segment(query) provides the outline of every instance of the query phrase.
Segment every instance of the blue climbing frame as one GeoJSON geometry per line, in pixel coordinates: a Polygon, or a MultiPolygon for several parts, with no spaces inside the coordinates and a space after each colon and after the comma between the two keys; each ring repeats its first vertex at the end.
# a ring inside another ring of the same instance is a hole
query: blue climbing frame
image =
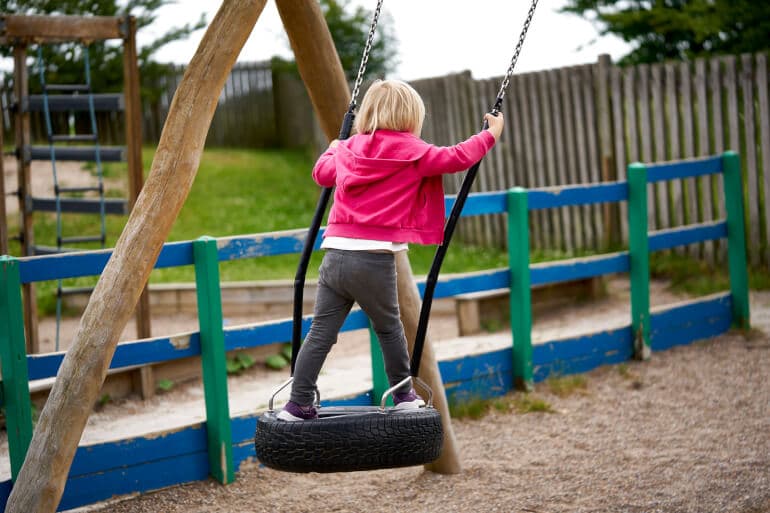
{"type": "MultiPolygon", "coordinates": [[[[462,215],[509,214],[510,267],[443,277],[436,287],[436,298],[500,288],[510,288],[513,344],[506,348],[438,363],[450,403],[502,395],[513,389],[515,383],[525,388],[549,376],[583,372],[662,349],[721,334],[733,326],[749,328],[749,313],[740,165],[736,153],[683,162],[629,167],[629,182],[473,194],[469,197],[462,215]],[[588,335],[531,345],[530,286],[626,272],[631,273],[632,313],[629,325],[588,335]],[[605,202],[629,202],[630,251],[529,265],[528,216],[532,210],[605,202]],[[728,238],[731,290],[650,313],[648,252],[721,238],[728,238]],[[724,174],[728,219],[648,233],[646,223],[646,183],[720,172],[724,174]]],[[[109,368],[113,369],[203,355],[207,421],[168,433],[78,447],[59,509],[71,509],[123,494],[142,492],[213,476],[221,482],[230,482],[241,463],[254,456],[253,439],[257,414],[230,418],[227,408],[227,387],[221,352],[290,341],[292,325],[289,319],[236,327],[222,327],[218,262],[301,252],[306,230],[291,231],[164,244],[154,268],[195,265],[199,310],[207,312],[198,332],[119,343],[109,368]]],[[[12,477],[17,476],[32,434],[28,381],[55,377],[64,353],[25,355],[20,293],[20,284],[101,274],[111,254],[111,249],[87,252],[24,258],[0,257],[0,350],[12,477]]],[[[352,397],[332,400],[323,404],[370,404],[381,393],[376,382],[372,391],[352,397]]],[[[341,330],[368,329],[368,321],[360,311],[353,311],[341,330]]],[[[4,508],[13,480],[0,482],[0,507],[4,508]]],[[[373,353],[375,376],[382,359],[373,353]]],[[[304,317],[303,331],[308,330],[311,316],[304,317]]]]}

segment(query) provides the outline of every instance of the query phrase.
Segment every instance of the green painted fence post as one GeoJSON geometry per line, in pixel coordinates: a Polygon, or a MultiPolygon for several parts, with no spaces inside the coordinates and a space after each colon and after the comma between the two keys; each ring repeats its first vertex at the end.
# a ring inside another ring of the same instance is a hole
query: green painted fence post
{"type": "Polygon", "coordinates": [[[648,188],[646,167],[640,163],[633,163],[628,166],[628,185],[629,189],[628,206],[630,273],[631,301],[631,324],[634,337],[634,351],[636,359],[645,360],[651,357],[650,327],[650,286],[647,193],[648,188]]]}
{"type": "MultiPolygon", "coordinates": [[[[371,363],[372,367],[373,387],[373,405],[379,405],[385,391],[390,387],[389,382],[384,365],[384,360],[378,338],[370,323],[369,328],[371,363]]],[[[392,406],[392,396],[387,399],[388,405],[392,406]]]]}
{"type": "Polygon", "coordinates": [[[12,478],[14,482],[23,464],[31,439],[33,430],[24,331],[24,317],[22,307],[19,262],[14,257],[0,256],[0,359],[2,367],[2,388],[5,410],[12,478]]]}
{"type": "Polygon", "coordinates": [[[222,484],[234,482],[234,465],[232,451],[232,431],[228,400],[227,373],[217,249],[216,239],[204,236],[193,242],[193,251],[195,271],[201,346],[201,358],[207,422],[206,420],[210,474],[222,484]]]}
{"type": "Polygon", "coordinates": [[[526,189],[516,187],[509,190],[507,196],[508,218],[508,245],[510,280],[510,301],[511,327],[513,339],[513,382],[515,387],[529,391],[533,389],[533,371],[531,334],[532,320],[531,316],[530,263],[528,196],[526,189]]]}
{"type": "MultiPolygon", "coordinates": [[[[728,249],[729,271],[732,302],[733,325],[741,329],[748,330],[750,326],[749,288],[747,266],[745,228],[744,208],[740,159],[738,154],[733,151],[727,151],[722,156],[724,183],[725,201],[727,213],[728,249]]],[[[766,175],[766,179],[770,179],[770,175],[766,175]]]]}

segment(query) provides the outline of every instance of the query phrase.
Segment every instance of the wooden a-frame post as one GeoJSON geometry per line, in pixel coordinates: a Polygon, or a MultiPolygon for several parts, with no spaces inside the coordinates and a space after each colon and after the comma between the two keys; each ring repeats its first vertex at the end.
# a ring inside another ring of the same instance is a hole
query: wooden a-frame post
{"type": "MultiPolygon", "coordinates": [[[[276,0],[276,4],[292,47],[300,74],[304,82],[325,135],[330,140],[338,136],[340,125],[350,101],[350,90],[330,33],[317,0],[276,0]]],[[[437,363],[430,341],[426,339],[425,349],[421,359],[420,376],[433,389],[435,406],[441,412],[444,434],[442,454],[438,460],[425,466],[430,471],[446,474],[455,474],[461,471],[460,459],[453,431],[444,389],[437,363]]],[[[421,301],[406,253],[401,253],[397,259],[398,291],[402,322],[411,348],[415,337],[421,301]]]]}
{"type": "Polygon", "coordinates": [[[239,53],[264,7],[266,0],[223,0],[221,7],[208,28],[175,94],[146,183],[84,312],[73,342],[63,361],[46,405],[42,411],[25,460],[7,503],[6,513],[53,513],[59,504],[75,452],[87,420],[100,391],[119,337],[134,309],[164,242],[188,194],[196,174],[207,134],[222,88],[239,53]]]}

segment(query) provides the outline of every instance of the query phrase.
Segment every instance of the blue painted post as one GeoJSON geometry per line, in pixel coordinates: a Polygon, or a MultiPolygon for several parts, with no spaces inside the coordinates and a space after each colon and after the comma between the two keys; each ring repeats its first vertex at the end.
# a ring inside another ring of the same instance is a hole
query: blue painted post
{"type": "MultiPolygon", "coordinates": [[[[733,151],[724,152],[722,157],[724,181],[725,201],[727,213],[727,222],[728,254],[730,281],[732,300],[733,325],[741,329],[748,330],[750,326],[749,287],[747,267],[744,208],[740,157],[733,151]]],[[[770,179],[770,175],[766,175],[766,179],[770,179]]]]}
{"type": "Polygon", "coordinates": [[[32,423],[26,349],[24,334],[24,317],[22,307],[21,288],[18,259],[7,256],[0,256],[0,360],[2,367],[2,382],[3,402],[5,409],[11,467],[11,476],[14,481],[19,473],[31,440],[33,427],[32,423]]]}
{"type": "Polygon", "coordinates": [[[634,336],[634,351],[636,359],[645,360],[651,357],[650,323],[650,289],[648,219],[647,196],[647,169],[642,163],[633,163],[628,166],[628,184],[629,188],[628,211],[629,234],[630,274],[631,298],[631,324],[634,336]]]}
{"type": "Polygon", "coordinates": [[[201,358],[206,410],[209,466],[211,475],[221,483],[225,485],[234,481],[234,466],[232,450],[232,432],[228,400],[227,374],[217,248],[216,240],[205,236],[193,242],[193,253],[196,281],[201,348],[201,358]]]}
{"type": "Polygon", "coordinates": [[[513,188],[508,191],[507,199],[508,215],[508,243],[509,265],[511,279],[510,296],[511,327],[513,339],[513,366],[512,370],[514,386],[521,389],[528,390],[533,390],[533,374],[531,328],[532,324],[531,309],[530,272],[529,266],[530,260],[528,198],[527,190],[522,188],[513,188]]]}

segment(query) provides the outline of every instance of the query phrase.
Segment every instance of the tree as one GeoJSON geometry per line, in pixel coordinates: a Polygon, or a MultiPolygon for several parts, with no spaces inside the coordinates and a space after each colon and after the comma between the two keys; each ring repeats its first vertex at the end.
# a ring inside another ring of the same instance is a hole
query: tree
{"type": "MultiPolygon", "coordinates": [[[[0,12],[28,15],[85,15],[122,16],[129,14],[136,17],[138,31],[156,22],[156,11],[174,0],[0,0],[0,12]]],[[[93,90],[101,92],[117,92],[123,89],[123,52],[120,44],[114,41],[95,41],[88,46],[93,90]]],[[[187,38],[190,34],[206,25],[204,14],[197,23],[172,28],[149,44],[138,49],[138,58],[141,71],[143,98],[152,101],[161,93],[154,88],[158,77],[168,72],[167,66],[153,61],[153,55],[167,43],[187,38]]],[[[42,48],[42,60],[45,64],[45,80],[51,83],[82,83],[84,79],[83,47],[79,42],[47,45],[42,48]]],[[[40,90],[40,74],[37,66],[33,66],[29,78],[31,91],[40,90]]],[[[6,57],[11,49],[6,47],[1,50],[6,57]]]]}
{"type": "Polygon", "coordinates": [[[633,45],[634,49],[620,60],[621,64],[661,62],[668,60],[688,60],[707,55],[765,51],[770,49],[770,2],[747,0],[568,0],[562,11],[576,14],[593,22],[602,35],[615,34],[633,45]]]}
{"type": "MultiPolygon", "coordinates": [[[[350,0],[320,0],[322,10],[348,81],[354,81],[357,75],[361,58],[369,33],[373,12],[359,6],[353,11],[350,7],[350,0]]],[[[367,64],[367,76],[384,76],[395,68],[396,46],[396,40],[388,17],[385,12],[380,18],[367,64]]]]}

